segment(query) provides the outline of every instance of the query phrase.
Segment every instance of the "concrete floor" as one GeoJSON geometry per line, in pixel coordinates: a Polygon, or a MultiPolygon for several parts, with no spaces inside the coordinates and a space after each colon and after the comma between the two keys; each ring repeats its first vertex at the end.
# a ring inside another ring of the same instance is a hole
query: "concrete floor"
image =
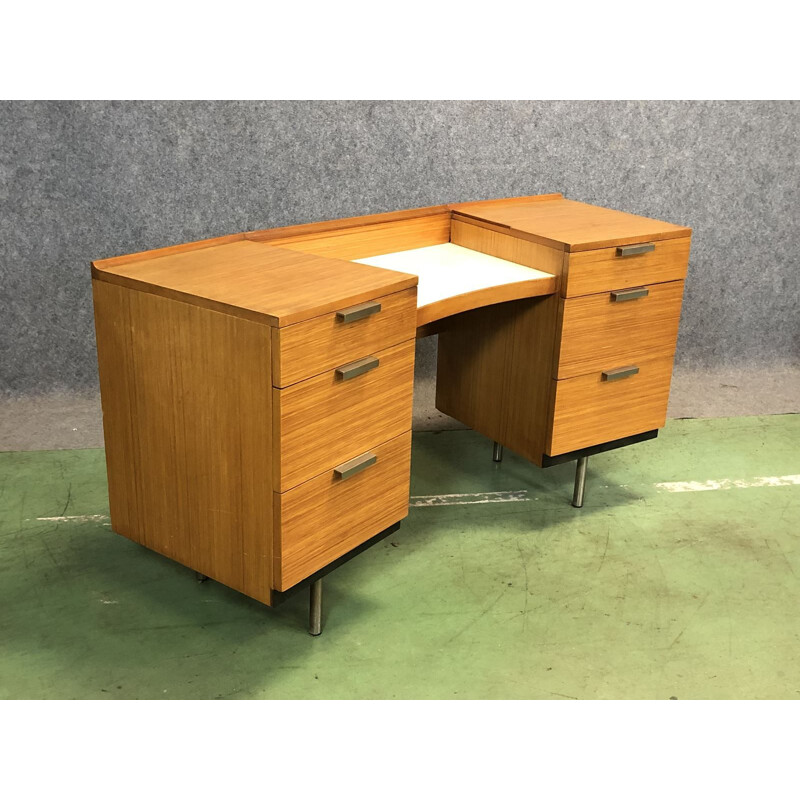
{"type": "Polygon", "coordinates": [[[800,415],[671,421],[657,440],[591,458],[585,508],[571,508],[572,464],[541,471],[508,452],[502,464],[491,463],[491,444],[470,430],[415,434],[412,473],[412,509],[401,530],[325,578],[325,631],[319,639],[307,636],[305,594],[272,611],[214,582],[197,584],[193,573],[110,532],[102,449],[0,453],[0,698],[799,698],[800,690],[800,415]]]}

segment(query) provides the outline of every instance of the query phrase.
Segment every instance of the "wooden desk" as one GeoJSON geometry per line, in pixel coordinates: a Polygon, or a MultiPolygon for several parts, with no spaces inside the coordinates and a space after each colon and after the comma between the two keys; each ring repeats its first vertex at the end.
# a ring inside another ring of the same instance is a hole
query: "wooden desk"
{"type": "Polygon", "coordinates": [[[688,228],[563,199],[559,194],[436,207],[241,234],[93,262],[92,272],[112,528],[118,533],[271,606],[301,586],[312,586],[311,631],[321,631],[321,575],[394,529],[408,512],[414,337],[439,333],[436,407],[494,440],[497,461],[506,445],[539,466],[577,459],[576,506],[582,503],[586,459],[590,454],[653,437],[664,424],[691,234],[688,228]]]}

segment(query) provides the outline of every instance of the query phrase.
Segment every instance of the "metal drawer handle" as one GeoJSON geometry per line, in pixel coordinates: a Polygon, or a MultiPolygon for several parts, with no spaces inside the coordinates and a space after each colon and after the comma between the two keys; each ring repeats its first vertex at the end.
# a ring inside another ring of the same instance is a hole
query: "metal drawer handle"
{"type": "Polygon", "coordinates": [[[623,257],[641,254],[651,252],[655,250],[655,244],[651,243],[643,243],[641,244],[636,244],[617,247],[616,254],[619,257],[623,257]]]}
{"type": "Polygon", "coordinates": [[[380,362],[378,358],[372,356],[368,356],[359,360],[341,366],[335,369],[335,375],[343,380],[348,380],[356,377],[378,367],[380,362]]]}
{"type": "Polygon", "coordinates": [[[605,371],[602,372],[602,379],[606,381],[613,381],[618,380],[632,376],[639,372],[639,366],[629,366],[605,371]]]}
{"type": "Polygon", "coordinates": [[[643,287],[624,290],[614,291],[610,292],[611,302],[622,302],[647,297],[650,289],[643,287]]]}
{"type": "Polygon", "coordinates": [[[347,323],[361,319],[377,313],[381,311],[381,303],[373,301],[370,301],[337,311],[336,316],[337,321],[347,323]]]}
{"type": "Polygon", "coordinates": [[[377,455],[370,453],[365,453],[334,468],[334,475],[341,480],[346,480],[377,462],[377,455]]]}

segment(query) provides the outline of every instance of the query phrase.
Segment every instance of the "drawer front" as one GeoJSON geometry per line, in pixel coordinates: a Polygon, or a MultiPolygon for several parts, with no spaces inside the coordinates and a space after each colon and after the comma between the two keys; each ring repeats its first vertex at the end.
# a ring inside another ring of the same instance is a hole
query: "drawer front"
{"type": "Polygon", "coordinates": [[[600,372],[553,382],[554,408],[548,455],[554,456],[662,427],[665,423],[673,361],[671,356],[649,359],[633,364],[614,362],[605,365],[609,380],[600,372]],[[627,367],[638,367],[638,372],[623,378],[627,367]]]}
{"type": "MultiPolygon", "coordinates": [[[[687,271],[690,242],[689,237],[652,242],[653,250],[629,255],[621,254],[625,246],[572,253],[568,255],[566,277],[562,281],[562,295],[572,297],[651,284],[684,279],[687,271]]],[[[630,247],[642,249],[639,244],[630,247]]]]}
{"type": "Polygon", "coordinates": [[[275,495],[275,588],[284,591],[406,516],[408,511],[411,443],[411,432],[407,432],[361,454],[372,464],[343,479],[332,469],[286,493],[275,495]]]}
{"type": "Polygon", "coordinates": [[[362,303],[294,325],[274,329],[272,365],[273,386],[284,387],[332,369],[344,362],[355,360],[414,337],[416,330],[416,287],[377,298],[367,303],[362,303]]]}
{"type": "Polygon", "coordinates": [[[559,358],[554,365],[556,378],[563,379],[600,371],[609,364],[629,364],[645,358],[672,355],[676,345],[684,281],[665,283],[563,300],[559,358]]]}
{"type": "Polygon", "coordinates": [[[347,360],[335,369],[283,389],[273,389],[274,438],[275,444],[274,489],[283,492],[363,452],[371,446],[392,438],[411,428],[415,340],[411,339],[396,346],[372,353],[363,359],[347,360]]]}

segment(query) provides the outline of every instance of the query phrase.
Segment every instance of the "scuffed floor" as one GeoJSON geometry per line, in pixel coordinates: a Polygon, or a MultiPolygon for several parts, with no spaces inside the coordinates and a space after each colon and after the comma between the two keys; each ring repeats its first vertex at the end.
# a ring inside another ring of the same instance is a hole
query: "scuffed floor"
{"type": "Polygon", "coordinates": [[[571,508],[572,464],[541,471],[508,452],[502,464],[491,462],[491,443],[470,431],[415,434],[412,470],[413,506],[400,531],[325,578],[325,631],[319,639],[306,635],[307,606],[305,594],[272,611],[216,583],[197,584],[194,573],[113,534],[109,528],[103,450],[0,453],[0,698],[800,698],[800,415],[671,421],[657,440],[590,459],[585,508],[571,508]]]}

